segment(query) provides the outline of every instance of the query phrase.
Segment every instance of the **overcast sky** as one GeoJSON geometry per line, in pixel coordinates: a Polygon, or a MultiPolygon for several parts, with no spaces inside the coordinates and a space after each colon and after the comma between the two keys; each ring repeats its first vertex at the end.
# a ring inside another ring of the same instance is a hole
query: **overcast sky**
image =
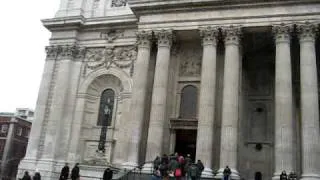
{"type": "Polygon", "coordinates": [[[0,83],[0,112],[13,112],[18,107],[25,107],[35,109],[36,102],[45,60],[45,51],[44,49],[48,42],[50,35],[49,31],[43,27],[40,20],[47,18],[52,18],[58,9],[60,0],[21,0],[17,1],[9,0],[0,0],[0,21],[1,25],[0,30],[0,83]]]}

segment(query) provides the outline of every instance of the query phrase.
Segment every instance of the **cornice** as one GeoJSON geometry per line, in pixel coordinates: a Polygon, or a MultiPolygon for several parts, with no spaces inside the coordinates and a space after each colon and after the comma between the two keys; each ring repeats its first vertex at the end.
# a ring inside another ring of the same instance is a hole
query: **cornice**
{"type": "Polygon", "coordinates": [[[104,17],[90,18],[86,18],[82,16],[75,16],[63,17],[47,19],[43,19],[42,22],[45,27],[49,30],[51,31],[62,30],[76,30],[80,28],[102,27],[111,26],[136,26],[137,20],[137,18],[133,15],[121,15],[119,16],[110,16],[104,17]]]}
{"type": "Polygon", "coordinates": [[[319,3],[319,0],[267,0],[269,1],[261,0],[244,0],[238,1],[216,0],[182,0],[184,1],[178,0],[128,0],[131,9],[138,17],[145,14],[164,13],[176,12],[181,11],[197,11],[201,10],[220,9],[244,8],[253,7],[281,6],[290,5],[297,4],[295,5],[302,4],[319,3]]]}

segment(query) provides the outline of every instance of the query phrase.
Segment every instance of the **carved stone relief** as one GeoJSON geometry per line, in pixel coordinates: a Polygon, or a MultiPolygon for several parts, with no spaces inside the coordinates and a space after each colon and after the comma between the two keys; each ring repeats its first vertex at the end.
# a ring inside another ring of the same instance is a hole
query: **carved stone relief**
{"type": "Polygon", "coordinates": [[[127,2],[127,0],[112,0],[111,8],[112,7],[121,7],[126,6],[127,2]]]}
{"type": "Polygon", "coordinates": [[[187,46],[181,46],[180,50],[179,51],[180,56],[179,57],[180,61],[179,70],[179,75],[182,76],[199,76],[201,73],[201,59],[202,57],[201,46],[198,47],[190,45],[185,45],[187,46]]]}
{"type": "Polygon", "coordinates": [[[85,56],[86,69],[93,70],[104,67],[104,68],[108,69],[113,66],[120,68],[130,68],[130,75],[132,75],[133,66],[137,56],[137,52],[136,47],[132,46],[128,46],[130,47],[116,47],[96,48],[92,48],[87,50],[86,57],[85,56]]]}
{"type": "Polygon", "coordinates": [[[111,43],[118,38],[124,36],[124,30],[116,30],[112,29],[101,33],[101,35],[99,35],[107,41],[107,43],[111,43]]]}

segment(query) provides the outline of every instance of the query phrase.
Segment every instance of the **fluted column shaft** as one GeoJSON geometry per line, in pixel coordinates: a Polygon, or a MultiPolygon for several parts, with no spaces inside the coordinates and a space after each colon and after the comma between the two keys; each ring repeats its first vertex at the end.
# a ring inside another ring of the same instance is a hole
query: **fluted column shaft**
{"type": "Polygon", "coordinates": [[[231,27],[223,29],[225,45],[225,55],[224,76],[223,99],[222,121],[221,138],[220,166],[219,172],[223,171],[223,168],[228,165],[232,171],[233,179],[238,179],[239,177],[237,170],[237,149],[238,127],[239,90],[240,66],[240,46],[239,48],[240,40],[240,28],[231,27]]]}
{"type": "Polygon", "coordinates": [[[316,29],[315,25],[307,23],[308,24],[299,25],[298,29],[300,33],[300,72],[301,94],[301,108],[302,142],[302,179],[320,179],[320,166],[319,159],[320,154],[319,137],[319,114],[318,93],[317,70],[316,60],[315,41],[315,33],[316,29]]]}
{"type": "Polygon", "coordinates": [[[170,50],[172,42],[172,30],[162,30],[160,31],[156,31],[155,34],[158,39],[158,50],[156,59],[156,63],[154,80],[152,98],[150,118],[148,134],[147,147],[146,161],[153,160],[156,156],[161,154],[163,150],[163,139],[164,125],[167,120],[167,116],[166,112],[167,106],[167,93],[169,73],[170,55],[170,50]]]}
{"type": "Polygon", "coordinates": [[[212,170],[213,148],[213,131],[215,108],[215,97],[216,75],[216,65],[217,49],[216,51],[217,43],[218,29],[208,27],[200,30],[200,34],[202,38],[203,51],[202,62],[201,81],[200,94],[198,127],[197,132],[197,136],[196,159],[201,159],[205,167],[203,175],[210,175],[212,170]]]}
{"type": "Polygon", "coordinates": [[[139,160],[140,144],[143,124],[144,122],[144,116],[145,106],[147,87],[149,63],[150,58],[152,31],[141,31],[137,33],[138,41],[138,48],[137,61],[135,65],[135,69],[133,77],[133,81],[134,83],[132,92],[131,109],[131,117],[130,124],[130,128],[129,133],[127,137],[130,141],[129,140],[128,159],[128,165],[136,165],[139,160]]]}
{"type": "Polygon", "coordinates": [[[290,50],[290,26],[285,25],[273,26],[273,31],[275,35],[276,52],[275,67],[275,169],[274,178],[278,179],[282,171],[285,170],[289,172],[294,170],[293,165],[293,120],[292,87],[291,59],[290,50]]]}

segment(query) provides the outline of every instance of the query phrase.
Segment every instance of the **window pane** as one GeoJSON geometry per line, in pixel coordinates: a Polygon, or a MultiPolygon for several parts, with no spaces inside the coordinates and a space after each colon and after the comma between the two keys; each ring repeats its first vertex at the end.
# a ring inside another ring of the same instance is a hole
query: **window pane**
{"type": "Polygon", "coordinates": [[[181,94],[180,114],[180,117],[183,118],[195,118],[197,114],[197,88],[194,86],[193,86],[190,85],[183,88],[181,94]]]}
{"type": "Polygon", "coordinates": [[[115,94],[113,90],[111,89],[107,89],[102,93],[101,97],[99,110],[98,121],[98,125],[103,126],[109,126],[111,125],[113,110],[115,94]]]}

